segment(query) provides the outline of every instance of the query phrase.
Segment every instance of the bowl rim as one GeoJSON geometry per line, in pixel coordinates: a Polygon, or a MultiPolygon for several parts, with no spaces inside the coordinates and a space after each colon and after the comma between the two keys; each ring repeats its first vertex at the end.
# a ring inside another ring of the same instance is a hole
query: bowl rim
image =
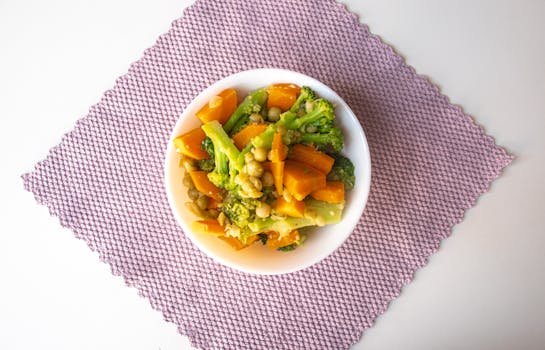
{"type": "Polygon", "coordinates": [[[345,101],[331,88],[322,82],[315,78],[299,72],[287,69],[273,68],[257,68],[255,69],[243,70],[219,79],[197,94],[183,110],[173,127],[169,137],[163,165],[164,169],[164,184],[168,202],[175,219],[182,229],[185,236],[203,252],[215,261],[223,265],[242,272],[257,275],[275,275],[291,273],[307,268],[318,263],[335,252],[338,248],[342,246],[347,239],[353,232],[362,215],[367,203],[371,184],[371,160],[369,148],[366,136],[362,126],[355,114],[345,101]],[[183,119],[190,116],[188,111],[193,110],[197,104],[201,104],[202,96],[208,95],[212,91],[218,86],[232,81],[233,85],[236,85],[236,81],[240,76],[253,74],[275,74],[273,73],[286,74],[312,81],[316,85],[325,90],[336,99],[336,105],[342,105],[348,112],[348,116],[359,126],[356,130],[358,140],[363,141],[363,145],[364,159],[369,160],[363,163],[363,172],[364,176],[360,185],[363,186],[363,198],[359,198],[361,209],[359,216],[354,218],[349,226],[350,228],[342,241],[339,242],[337,246],[330,250],[322,252],[310,261],[298,265],[291,268],[278,271],[262,271],[253,269],[249,269],[244,266],[237,264],[214,253],[211,249],[194,237],[196,235],[181,217],[178,213],[175,203],[174,194],[170,189],[171,179],[172,181],[169,165],[169,159],[172,152],[176,153],[172,140],[180,134],[176,130],[183,119]]]}

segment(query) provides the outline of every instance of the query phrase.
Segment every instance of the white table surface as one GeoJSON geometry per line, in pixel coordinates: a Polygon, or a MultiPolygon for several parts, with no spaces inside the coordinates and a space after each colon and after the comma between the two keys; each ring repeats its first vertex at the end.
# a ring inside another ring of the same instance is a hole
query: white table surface
{"type": "MultiPolygon", "coordinates": [[[[417,272],[414,280],[354,348],[367,350],[382,349],[545,349],[545,1],[510,1],[356,0],[344,2],[377,34],[397,49],[418,72],[429,76],[453,102],[460,105],[517,158],[469,213],[425,268],[417,272]]],[[[48,151],[100,97],[155,40],[191,1],[136,1],[0,0],[0,150],[1,154],[0,177],[0,349],[191,349],[187,338],[182,336],[132,288],[126,287],[121,278],[111,275],[108,267],[67,229],[61,228],[56,218],[51,218],[46,208],[36,204],[31,194],[23,190],[20,175],[46,156],[48,151]]]]}

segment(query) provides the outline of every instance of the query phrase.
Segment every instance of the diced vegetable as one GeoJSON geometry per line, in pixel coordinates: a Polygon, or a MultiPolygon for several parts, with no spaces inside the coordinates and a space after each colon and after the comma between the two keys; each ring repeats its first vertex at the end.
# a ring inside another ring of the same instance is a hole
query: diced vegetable
{"type": "Polygon", "coordinates": [[[252,138],[262,133],[268,126],[268,124],[249,124],[241,130],[232,137],[233,141],[239,150],[241,150],[250,142],[252,138]]]}
{"type": "Polygon", "coordinates": [[[281,195],[283,194],[283,189],[284,169],[285,163],[286,162],[282,161],[280,162],[276,162],[274,163],[270,162],[266,162],[262,163],[263,168],[267,171],[271,172],[273,176],[275,188],[278,194],[281,195]]]}
{"type": "Polygon", "coordinates": [[[211,182],[208,177],[208,173],[203,171],[191,171],[189,173],[194,185],[198,191],[203,193],[208,196],[218,201],[222,200],[221,190],[211,182]]]}
{"type": "Polygon", "coordinates": [[[279,162],[285,160],[287,156],[288,148],[283,142],[281,133],[277,131],[274,135],[272,145],[271,151],[271,156],[270,160],[274,163],[279,162]]]}
{"type": "Polygon", "coordinates": [[[232,89],[226,89],[213,98],[196,113],[196,115],[204,124],[213,120],[218,120],[221,124],[225,124],[229,118],[233,113],[237,106],[237,95],[236,90],[232,89]]]}
{"type": "Polygon", "coordinates": [[[217,209],[219,207],[219,203],[222,203],[213,198],[209,198],[207,205],[207,209],[217,209]]]}
{"type": "Polygon", "coordinates": [[[267,102],[267,108],[275,107],[279,107],[282,111],[287,111],[295,102],[300,91],[300,87],[294,84],[288,84],[282,83],[280,84],[276,84],[269,86],[267,90],[269,95],[267,102]]]}
{"type": "Polygon", "coordinates": [[[292,230],[289,234],[282,236],[277,232],[271,232],[267,233],[268,238],[266,243],[267,247],[273,250],[287,246],[296,243],[300,243],[300,235],[298,230],[292,230]]]}
{"type": "Polygon", "coordinates": [[[315,199],[323,201],[330,203],[340,203],[344,202],[344,193],[345,195],[344,187],[344,183],[341,181],[327,181],[325,187],[321,189],[316,190],[311,193],[311,196],[315,199]]]}
{"type": "Polygon", "coordinates": [[[276,202],[274,208],[277,213],[283,215],[294,217],[299,217],[299,218],[304,216],[305,206],[305,202],[297,200],[293,197],[288,203],[283,197],[279,197],[276,202]]]}
{"type": "Polygon", "coordinates": [[[301,144],[295,144],[292,148],[289,158],[297,161],[305,163],[313,167],[327,175],[330,172],[335,160],[335,159],[322,152],[318,151],[314,147],[301,144]]]}
{"type": "Polygon", "coordinates": [[[305,163],[299,162],[292,160],[287,160],[285,163],[283,184],[290,194],[298,200],[302,200],[310,193],[326,186],[325,174],[319,171],[305,163]]]}
{"type": "Polygon", "coordinates": [[[197,128],[175,138],[173,142],[178,152],[189,157],[193,159],[199,160],[208,158],[207,152],[201,148],[201,144],[205,137],[204,131],[200,128],[197,128]]]}
{"type": "Polygon", "coordinates": [[[225,227],[219,224],[218,220],[212,219],[205,220],[198,220],[193,222],[191,227],[194,232],[218,236],[223,236],[225,233],[225,227]]]}

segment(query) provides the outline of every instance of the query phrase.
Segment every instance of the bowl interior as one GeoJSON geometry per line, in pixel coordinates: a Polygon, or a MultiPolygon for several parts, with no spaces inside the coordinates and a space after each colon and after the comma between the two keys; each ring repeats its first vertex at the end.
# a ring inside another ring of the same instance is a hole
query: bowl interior
{"type": "Polygon", "coordinates": [[[338,124],[345,134],[345,146],[342,153],[351,159],[355,166],[356,184],[354,189],[347,192],[342,221],[337,224],[313,229],[304,244],[293,251],[288,253],[273,251],[260,244],[255,244],[237,252],[216,237],[193,233],[190,228],[191,222],[197,219],[183,204],[188,201],[187,192],[182,183],[183,169],[179,167],[179,157],[174,148],[172,142],[168,143],[165,162],[165,182],[168,199],[176,219],[188,237],[195,244],[210,257],[223,264],[244,272],[259,274],[278,274],[296,271],[314,264],[330,254],[343,243],[353,230],[361,215],[366,203],[370,185],[371,167],[368,146],[360,123],[345,102],[332,90],[317,80],[302,74],[290,71],[277,69],[256,69],[235,74],[219,81],[208,88],[196,97],[185,110],[174,127],[170,140],[183,133],[197,127],[202,123],[194,115],[210,98],[227,88],[233,88],[237,90],[239,98],[244,97],[251,90],[274,83],[288,82],[311,87],[319,96],[329,100],[336,106],[335,110],[338,124]]]}

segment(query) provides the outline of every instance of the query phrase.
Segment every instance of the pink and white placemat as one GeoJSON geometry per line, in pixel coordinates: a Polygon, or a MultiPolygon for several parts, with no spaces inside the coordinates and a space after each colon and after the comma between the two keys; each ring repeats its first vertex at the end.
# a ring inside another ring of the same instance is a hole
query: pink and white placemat
{"type": "Polygon", "coordinates": [[[439,92],[437,88],[405,64],[404,60],[359,22],[357,18],[333,0],[265,1],[230,0],[226,1],[198,0],[129,70],[77,124],[33,171],[23,176],[25,187],[43,204],[94,251],[144,297],[200,349],[341,349],[359,341],[363,331],[379,316],[445,238],[512,158],[471,119],[439,92]],[[170,212],[163,184],[163,160],[170,131],[186,105],[204,88],[223,77],[242,70],[261,67],[277,67],[299,71],[321,80],[339,93],[355,112],[366,132],[373,162],[372,187],[366,210],[352,235],[333,255],[316,265],[295,273],[277,276],[258,276],[241,273],[220,265],[203,255],[184,235],[170,212]]]}

